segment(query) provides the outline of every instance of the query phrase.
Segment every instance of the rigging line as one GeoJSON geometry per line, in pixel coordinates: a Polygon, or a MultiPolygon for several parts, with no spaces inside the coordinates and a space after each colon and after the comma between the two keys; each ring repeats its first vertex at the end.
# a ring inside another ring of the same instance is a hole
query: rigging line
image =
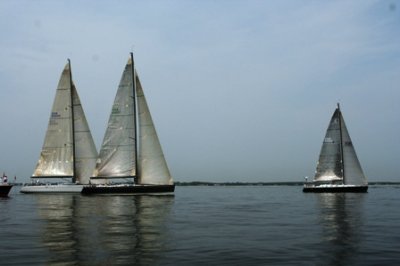
{"type": "Polygon", "coordinates": [[[343,184],[345,184],[345,176],[344,159],[343,144],[342,127],[342,117],[339,103],[337,103],[338,113],[339,124],[340,142],[340,147],[341,161],[342,173],[343,177],[342,178],[343,180],[343,184]]]}
{"type": "MultiPolygon", "coordinates": [[[[130,55],[131,60],[132,82],[132,86],[133,108],[134,114],[133,119],[134,117],[135,134],[134,145],[135,145],[134,150],[135,148],[135,159],[134,163],[135,167],[135,171],[137,174],[137,176],[141,176],[140,175],[138,167],[138,152],[137,134],[138,130],[136,114],[137,112],[136,107],[137,109],[136,102],[136,83],[135,68],[134,63],[133,52],[131,52],[130,55]]],[[[135,178],[135,182],[136,184],[136,180],[135,178]]]]}

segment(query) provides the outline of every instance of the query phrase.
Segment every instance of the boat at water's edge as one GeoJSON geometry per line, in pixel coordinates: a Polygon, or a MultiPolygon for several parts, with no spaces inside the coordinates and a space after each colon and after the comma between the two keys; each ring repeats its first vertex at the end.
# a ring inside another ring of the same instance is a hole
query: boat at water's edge
{"type": "Polygon", "coordinates": [[[166,195],[174,193],[175,186],[164,156],[143,90],[140,80],[136,72],[132,53],[131,53],[123,72],[118,88],[103,141],[92,177],[90,179],[90,185],[85,185],[82,191],[83,194],[149,194],[166,195]],[[122,184],[111,180],[124,180],[122,184]],[[134,180],[128,182],[126,180],[134,180]]]}
{"type": "Polygon", "coordinates": [[[0,197],[8,197],[8,195],[10,191],[13,186],[14,185],[6,184],[0,184],[0,197]]]}
{"type": "Polygon", "coordinates": [[[324,192],[361,192],[367,192],[368,188],[368,184],[366,176],[364,174],[359,161],[353,144],[346,126],[339,104],[338,105],[331,119],[324,138],[317,165],[314,178],[312,182],[307,182],[307,177],[303,188],[303,192],[313,192],[317,193],[324,192]]]}
{"type": "Polygon", "coordinates": [[[36,167],[31,177],[34,181],[23,186],[20,191],[22,193],[80,193],[84,184],[89,184],[89,179],[97,158],[97,151],[83,109],[77,90],[72,78],[72,73],[70,59],[63,69],[57,88],[44,141],[36,167]],[[67,183],[63,181],[57,183],[44,181],[40,181],[40,179],[60,179],[65,180],[70,179],[71,181],[67,183]]]}

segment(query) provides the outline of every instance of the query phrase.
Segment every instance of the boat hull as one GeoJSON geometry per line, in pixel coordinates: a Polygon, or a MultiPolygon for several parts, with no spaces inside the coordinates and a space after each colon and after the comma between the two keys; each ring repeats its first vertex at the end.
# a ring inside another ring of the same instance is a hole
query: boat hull
{"type": "Polygon", "coordinates": [[[82,193],[87,195],[92,194],[131,194],[162,195],[173,195],[174,193],[175,185],[91,185],[83,187],[82,193]]]}
{"type": "Polygon", "coordinates": [[[60,184],[52,185],[48,184],[50,185],[26,185],[21,188],[20,192],[23,193],[81,193],[82,189],[83,189],[83,185],[67,184],[60,184]]]}
{"type": "Polygon", "coordinates": [[[303,188],[303,192],[308,193],[308,192],[315,193],[340,193],[344,192],[357,193],[366,193],[368,189],[368,186],[364,186],[344,185],[305,185],[303,188]]]}
{"type": "Polygon", "coordinates": [[[7,197],[12,187],[12,185],[6,184],[1,184],[0,187],[0,197],[7,197]]]}

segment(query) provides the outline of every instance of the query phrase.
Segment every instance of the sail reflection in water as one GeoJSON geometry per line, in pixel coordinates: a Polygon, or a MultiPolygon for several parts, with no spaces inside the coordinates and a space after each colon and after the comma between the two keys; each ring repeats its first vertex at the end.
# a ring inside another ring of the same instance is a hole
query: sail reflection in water
{"type": "Polygon", "coordinates": [[[318,257],[322,260],[321,263],[325,265],[350,265],[355,262],[360,261],[359,258],[356,258],[356,254],[360,254],[359,246],[362,241],[362,232],[360,231],[363,226],[363,212],[364,194],[353,193],[349,194],[345,193],[329,193],[325,194],[318,194],[318,207],[320,210],[320,221],[322,230],[320,238],[322,242],[319,246],[319,249],[322,254],[318,257]]]}
{"type": "Polygon", "coordinates": [[[126,196],[115,196],[85,197],[78,195],[46,195],[46,197],[37,197],[40,206],[39,215],[44,221],[42,239],[49,252],[47,263],[53,264],[58,263],[65,265],[87,264],[92,265],[144,265],[155,264],[166,248],[166,235],[165,224],[168,220],[170,211],[174,201],[174,197],[126,196]]]}

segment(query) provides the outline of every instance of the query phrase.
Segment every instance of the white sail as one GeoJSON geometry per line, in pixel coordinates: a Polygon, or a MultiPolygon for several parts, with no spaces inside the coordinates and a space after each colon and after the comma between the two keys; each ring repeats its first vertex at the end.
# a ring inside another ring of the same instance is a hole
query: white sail
{"type": "Polygon", "coordinates": [[[97,156],[97,152],[78,94],[75,86],[72,82],[70,65],[69,63],[65,66],[58,85],[44,142],[40,157],[34,172],[33,177],[48,177],[61,178],[70,177],[74,180],[82,184],[88,184],[90,175],[95,163],[97,156]],[[75,149],[75,159],[74,156],[74,147],[75,149]]]}
{"type": "Polygon", "coordinates": [[[341,147],[340,124],[340,113],[339,109],[336,109],[330,121],[321,149],[314,179],[316,181],[327,181],[342,180],[343,176],[342,170],[341,153],[341,147]]]}
{"type": "Polygon", "coordinates": [[[367,185],[367,180],[364,174],[359,161],[357,157],[355,149],[352,143],[351,139],[344,121],[343,117],[341,117],[342,139],[343,143],[342,145],[343,149],[344,171],[344,183],[354,185],[367,185]]]}
{"type": "Polygon", "coordinates": [[[64,69],[60,78],[56,93],[44,142],[39,160],[32,176],[35,177],[73,177],[73,148],[72,117],[71,88],[70,67],[68,63],[64,69]]]}
{"type": "Polygon", "coordinates": [[[93,177],[97,178],[128,177],[133,177],[136,175],[135,158],[135,146],[136,130],[134,120],[135,110],[133,90],[132,63],[130,59],[126,65],[126,66],[121,79],[114,102],[110,116],[107,129],[105,134],[96,165],[93,177]]]}
{"type": "Polygon", "coordinates": [[[96,162],[97,156],[97,152],[83,109],[77,92],[73,83],[72,86],[72,90],[74,117],[74,130],[75,134],[74,138],[75,144],[75,175],[76,181],[82,184],[88,184],[96,162]]]}
{"type": "Polygon", "coordinates": [[[152,119],[138,76],[136,74],[136,90],[139,118],[139,168],[139,184],[152,184],[169,185],[174,184],[168,168],[152,119]]]}

